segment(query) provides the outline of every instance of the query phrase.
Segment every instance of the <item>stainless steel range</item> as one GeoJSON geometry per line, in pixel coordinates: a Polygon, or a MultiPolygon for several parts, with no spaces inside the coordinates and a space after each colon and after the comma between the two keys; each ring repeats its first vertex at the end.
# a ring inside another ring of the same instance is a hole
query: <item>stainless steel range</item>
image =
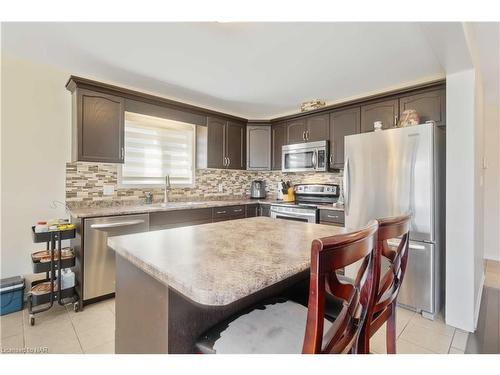
{"type": "Polygon", "coordinates": [[[339,185],[333,184],[299,184],[294,186],[295,196],[295,202],[285,203],[272,203],[270,210],[272,218],[291,220],[314,223],[319,222],[318,215],[320,205],[330,205],[334,203],[338,200],[340,190],[339,185]]]}

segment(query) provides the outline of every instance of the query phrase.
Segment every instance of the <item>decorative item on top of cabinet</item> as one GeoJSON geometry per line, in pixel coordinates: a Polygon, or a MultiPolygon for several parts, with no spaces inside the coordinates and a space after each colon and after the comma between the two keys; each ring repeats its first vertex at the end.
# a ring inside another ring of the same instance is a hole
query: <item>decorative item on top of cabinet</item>
{"type": "Polygon", "coordinates": [[[398,122],[398,111],[399,103],[397,97],[396,99],[392,99],[369,104],[361,106],[361,133],[374,131],[374,123],[381,120],[383,129],[388,129],[396,127],[398,122]]]}
{"type": "Polygon", "coordinates": [[[246,130],[247,132],[247,145],[246,149],[247,153],[247,170],[271,170],[271,125],[248,125],[246,130]]]}
{"type": "Polygon", "coordinates": [[[72,161],[106,162],[105,163],[124,163],[124,99],[119,97],[72,86],[70,89],[72,92],[72,110],[73,114],[72,127],[72,161]]]}
{"type": "Polygon", "coordinates": [[[326,106],[326,102],[324,100],[316,99],[314,100],[308,101],[301,104],[300,109],[301,112],[305,112],[321,108],[326,106]]]}
{"type": "Polygon", "coordinates": [[[404,127],[416,125],[420,124],[420,119],[418,114],[416,110],[412,109],[407,109],[402,112],[400,116],[400,121],[399,119],[398,127],[404,127]]]}
{"type": "Polygon", "coordinates": [[[400,113],[409,109],[413,109],[416,110],[420,118],[420,123],[424,123],[427,121],[434,121],[437,126],[446,126],[446,93],[444,88],[442,89],[434,90],[401,97],[399,101],[399,107],[400,113]]]}
{"type": "Polygon", "coordinates": [[[271,151],[272,153],[272,170],[282,170],[282,146],[286,144],[287,131],[285,122],[280,122],[272,125],[272,147],[271,151]]]}
{"type": "Polygon", "coordinates": [[[330,114],[330,150],[329,163],[330,169],[344,169],[344,140],[346,136],[360,133],[360,107],[356,107],[335,111],[330,114]]]}

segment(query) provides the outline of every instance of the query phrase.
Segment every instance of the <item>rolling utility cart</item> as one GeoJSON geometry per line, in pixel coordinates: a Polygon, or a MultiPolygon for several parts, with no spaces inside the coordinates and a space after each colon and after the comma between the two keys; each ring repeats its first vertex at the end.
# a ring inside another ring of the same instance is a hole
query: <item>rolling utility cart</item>
{"type": "Polygon", "coordinates": [[[69,302],[63,302],[72,299],[73,307],[75,312],[79,311],[81,308],[75,286],[61,290],[61,273],[62,269],[70,268],[75,266],[75,254],[69,255],[63,255],[63,251],[61,244],[62,240],[75,238],[76,229],[61,230],[38,233],[35,232],[35,227],[32,228],[33,243],[47,242],[47,245],[44,257],[46,261],[42,261],[36,257],[42,252],[36,252],[32,254],[32,264],[34,273],[40,273],[44,272],[46,275],[45,279],[33,281],[31,284],[31,289],[28,295],[28,308],[30,321],[30,325],[35,325],[35,314],[49,310],[53,306],[55,301],[62,306],[69,302]],[[49,304],[34,310],[36,306],[49,304]]]}

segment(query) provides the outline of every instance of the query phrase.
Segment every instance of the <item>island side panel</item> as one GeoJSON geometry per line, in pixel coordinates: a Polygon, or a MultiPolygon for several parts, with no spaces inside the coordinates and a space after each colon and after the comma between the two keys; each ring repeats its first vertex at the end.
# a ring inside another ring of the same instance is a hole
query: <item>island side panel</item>
{"type": "Polygon", "coordinates": [[[195,353],[195,343],[204,332],[234,315],[244,312],[248,312],[258,303],[277,296],[288,298],[298,298],[303,299],[302,293],[305,293],[307,302],[307,291],[309,272],[310,271],[306,270],[241,299],[228,305],[214,306],[202,305],[194,302],[171,288],[169,290],[169,354],[184,354],[195,353]]]}
{"type": "Polygon", "coordinates": [[[121,354],[128,354],[132,353],[145,354],[168,353],[168,306],[168,287],[158,281],[138,268],[120,255],[116,253],[116,282],[115,352],[121,354]]]}

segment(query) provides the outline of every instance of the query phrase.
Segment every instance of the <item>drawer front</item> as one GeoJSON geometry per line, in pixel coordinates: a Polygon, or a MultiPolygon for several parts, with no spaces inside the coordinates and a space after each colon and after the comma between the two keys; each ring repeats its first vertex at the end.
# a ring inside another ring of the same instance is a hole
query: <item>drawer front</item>
{"type": "Polygon", "coordinates": [[[223,219],[231,217],[232,218],[236,216],[241,216],[245,217],[245,205],[239,205],[235,206],[231,206],[217,207],[213,208],[213,217],[214,221],[218,219],[223,219]]]}
{"type": "Polygon", "coordinates": [[[325,222],[337,224],[344,224],[345,220],[343,211],[329,210],[320,210],[320,222],[325,222]]]}

